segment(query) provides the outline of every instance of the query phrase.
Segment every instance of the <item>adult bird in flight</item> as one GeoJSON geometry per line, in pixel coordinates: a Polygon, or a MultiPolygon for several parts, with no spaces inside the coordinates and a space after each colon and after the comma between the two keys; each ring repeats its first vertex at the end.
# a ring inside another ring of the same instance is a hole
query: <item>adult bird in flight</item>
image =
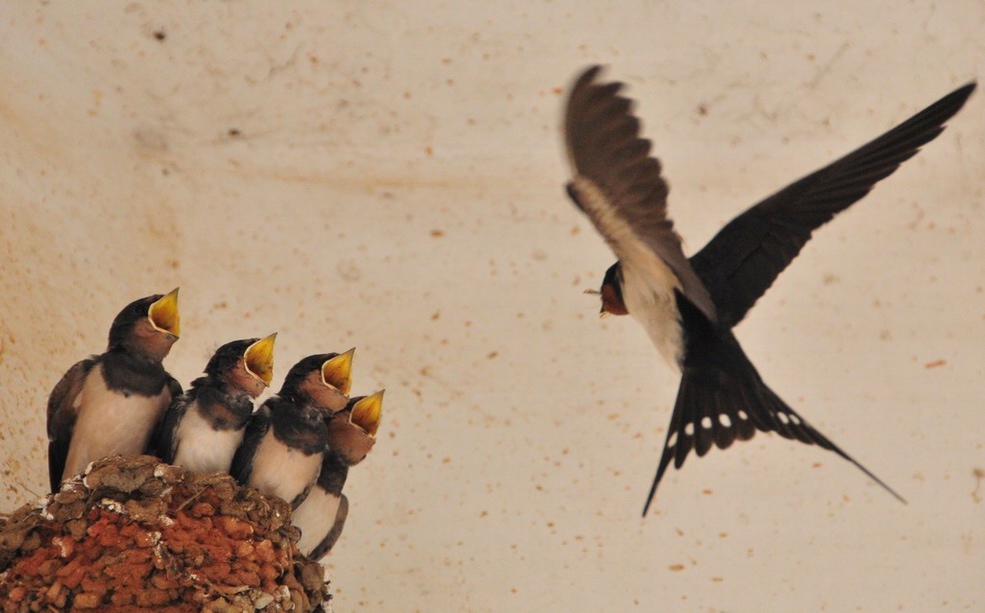
{"type": "Polygon", "coordinates": [[[961,87],[893,129],[851,153],[769,196],[728,223],[703,249],[688,259],[684,254],[680,238],[667,214],[668,187],[657,159],[650,156],[651,142],[642,138],[631,100],[619,94],[623,84],[598,82],[601,66],[585,69],[570,90],[564,121],[567,154],[574,174],[566,189],[576,206],[587,215],[618,258],[605,273],[600,291],[603,314],[632,315],[645,329],[662,355],[683,372],[663,452],[642,514],[646,515],[659,483],[671,462],[679,470],[692,449],[701,458],[714,446],[725,450],[736,440],[748,440],[759,430],[828,449],[849,461],[902,502],[902,497],[810,424],[767,387],[731,331],[805,245],[813,231],[858,200],[943,131],[943,124],[962,107],[976,86],[972,83],[961,87]]]}

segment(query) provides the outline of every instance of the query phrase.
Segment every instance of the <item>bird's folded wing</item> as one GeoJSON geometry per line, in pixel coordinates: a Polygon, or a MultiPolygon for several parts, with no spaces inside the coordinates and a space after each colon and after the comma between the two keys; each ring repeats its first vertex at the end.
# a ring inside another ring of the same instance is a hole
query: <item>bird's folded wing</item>
{"type": "Polygon", "coordinates": [[[235,453],[231,465],[230,474],[242,484],[248,484],[253,470],[253,463],[257,448],[269,429],[271,422],[271,413],[267,403],[279,400],[276,396],[267,400],[250,418],[245,431],[243,441],[235,453]]]}
{"type": "Polygon", "coordinates": [[[52,492],[58,491],[65,466],[78,409],[75,405],[75,400],[81,391],[86,377],[90,371],[99,361],[95,358],[88,358],[77,363],[66,372],[50,394],[47,406],[47,432],[49,440],[48,458],[50,487],[52,492]]]}
{"type": "Polygon", "coordinates": [[[189,395],[183,394],[172,399],[171,403],[165,413],[163,418],[158,424],[152,437],[150,448],[154,450],[155,454],[167,463],[173,463],[177,454],[179,442],[176,436],[178,427],[193,400],[189,395]]]}

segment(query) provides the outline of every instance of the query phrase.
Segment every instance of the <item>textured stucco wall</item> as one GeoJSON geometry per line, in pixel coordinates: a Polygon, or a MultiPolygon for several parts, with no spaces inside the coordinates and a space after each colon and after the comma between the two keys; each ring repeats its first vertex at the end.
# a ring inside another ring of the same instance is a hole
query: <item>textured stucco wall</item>
{"type": "Polygon", "coordinates": [[[664,480],[653,516],[638,517],[662,444],[677,381],[632,320],[596,319],[597,302],[581,290],[596,286],[612,256],[560,189],[566,175],[557,128],[563,88],[584,64],[606,62],[611,77],[627,81],[672,185],[671,211],[692,251],[750,203],[867,140],[969,79],[985,76],[985,4],[969,1],[926,3],[635,2],[578,6],[554,2],[307,2],[276,9],[272,3],[8,3],[0,12],[0,462],[3,510],[37,498],[46,483],[44,405],[50,388],[73,361],[103,349],[111,317],[130,299],[180,286],[183,334],[166,365],[185,384],[200,372],[212,348],[228,340],[279,331],[275,387],[297,357],[356,345],[355,392],[388,387],[380,442],[369,459],[350,474],[350,522],[330,562],[340,611],[981,610],[985,607],[985,490],[973,471],[985,469],[985,205],[985,106],[980,92],[939,140],[813,240],[737,331],[766,381],[810,420],[910,500],[903,507],[834,455],[769,436],[694,461],[664,480]]]}

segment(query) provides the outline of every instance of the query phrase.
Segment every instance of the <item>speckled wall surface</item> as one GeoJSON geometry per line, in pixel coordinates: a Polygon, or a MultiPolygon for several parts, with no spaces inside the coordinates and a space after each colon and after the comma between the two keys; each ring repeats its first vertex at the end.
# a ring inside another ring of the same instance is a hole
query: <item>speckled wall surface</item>
{"type": "Polygon", "coordinates": [[[563,91],[577,70],[595,61],[611,65],[607,76],[627,81],[671,183],[671,211],[692,252],[744,206],[875,136],[964,82],[985,76],[985,4],[973,1],[927,3],[634,2],[580,7],[557,2],[308,2],[281,9],[265,3],[7,3],[0,11],[0,454],[3,510],[37,498],[46,484],[44,406],[50,388],[75,360],[103,350],[110,320],[131,299],[181,286],[182,337],[165,364],[186,385],[222,341],[279,331],[275,388],[289,365],[305,354],[356,347],[354,393],[387,388],[380,442],[346,485],[353,506],[345,533],[328,562],[340,611],[985,610],[985,410],[985,205],[985,106],[980,92],[937,141],[814,239],[737,332],[766,381],[801,413],[910,500],[903,507],[835,455],[766,435],[695,461],[665,479],[650,518],[638,517],[665,435],[677,382],[634,321],[596,318],[597,300],[581,290],[596,287],[612,256],[560,188],[567,177],[558,128],[563,91]]]}

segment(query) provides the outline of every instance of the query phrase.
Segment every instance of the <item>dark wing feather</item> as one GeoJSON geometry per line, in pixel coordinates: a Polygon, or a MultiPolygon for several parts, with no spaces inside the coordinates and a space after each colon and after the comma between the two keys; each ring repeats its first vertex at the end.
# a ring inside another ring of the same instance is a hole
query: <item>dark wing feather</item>
{"type": "Polygon", "coordinates": [[[712,320],[716,317],[711,298],[683,253],[680,239],[667,215],[668,186],[662,177],[660,162],[649,155],[651,144],[640,136],[640,122],[633,114],[633,102],[619,95],[622,83],[594,83],[601,69],[596,66],[585,71],[573,85],[566,108],[565,131],[567,149],[574,176],[567,187],[568,193],[578,207],[586,213],[618,257],[623,267],[638,267],[645,275],[654,257],[660,259],[676,276],[686,296],[712,320]]]}
{"type": "Polygon", "coordinates": [[[179,395],[172,400],[152,439],[156,455],[163,461],[170,464],[174,461],[180,441],[176,438],[177,430],[188,409],[196,398],[196,391],[193,387],[188,393],[179,395]]]}
{"type": "Polygon", "coordinates": [[[184,407],[174,424],[166,425],[165,422],[169,416],[171,409],[183,394],[181,383],[168,373],[166,383],[170,393],[170,399],[169,407],[155,425],[145,450],[145,454],[155,456],[168,463],[172,463],[176,452],[176,448],[167,449],[175,442],[172,438],[174,433],[172,428],[176,428],[181,418],[184,414],[184,407]],[[169,438],[166,442],[165,437],[169,438]]]}
{"type": "Polygon", "coordinates": [[[752,439],[756,431],[775,432],[781,436],[832,451],[853,464],[900,501],[906,502],[901,496],[812,426],[766,386],[731,331],[721,332],[706,320],[702,321],[703,315],[678,294],[677,301],[689,335],[681,382],[660,462],[643,513],[647,512],[660,481],[672,462],[679,470],[692,450],[701,458],[714,446],[725,450],[736,440],[752,439]]]}
{"type": "Polygon", "coordinates": [[[349,504],[346,496],[342,493],[336,516],[332,527],[329,532],[325,537],[312,551],[308,557],[313,560],[319,560],[329,553],[334,546],[341,534],[349,511],[349,504]]]}
{"type": "Polygon", "coordinates": [[[60,487],[71,440],[72,433],[77,416],[77,408],[74,403],[83,386],[85,380],[91,369],[99,363],[99,358],[94,356],[78,362],[66,372],[50,393],[47,406],[47,422],[46,427],[49,440],[48,458],[49,470],[49,480],[52,493],[57,492],[60,487]]]}
{"type": "Polygon", "coordinates": [[[900,165],[943,131],[943,124],[961,108],[975,88],[973,83],[956,90],[895,128],[831,164],[799,180],[757,204],[730,222],[699,252],[691,258],[691,264],[711,294],[722,324],[731,327],[738,323],[800,251],[815,230],[868,193],[876,183],[892,174],[900,165]]]}
{"type": "Polygon", "coordinates": [[[171,394],[171,398],[173,399],[177,398],[183,394],[183,390],[181,384],[174,377],[169,374],[168,377],[167,385],[169,388],[171,394]]]}
{"type": "Polygon", "coordinates": [[[290,504],[292,511],[296,510],[307,498],[314,484],[310,484],[291,501],[290,500],[290,504]]]}
{"type": "Polygon", "coordinates": [[[251,477],[253,466],[253,461],[258,447],[271,425],[271,415],[268,403],[277,397],[272,397],[259,408],[250,418],[245,431],[243,441],[234,455],[231,465],[230,474],[242,484],[246,485],[251,477]]]}

